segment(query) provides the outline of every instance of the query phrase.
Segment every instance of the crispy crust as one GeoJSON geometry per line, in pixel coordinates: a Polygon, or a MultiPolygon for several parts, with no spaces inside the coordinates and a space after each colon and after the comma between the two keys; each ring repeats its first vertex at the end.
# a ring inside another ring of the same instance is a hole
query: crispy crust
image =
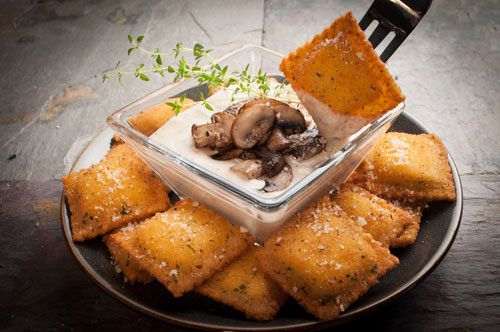
{"type": "Polygon", "coordinates": [[[153,281],[154,277],[141,267],[139,263],[129,255],[126,251],[121,248],[116,240],[117,237],[124,236],[124,233],[118,233],[115,237],[111,237],[108,235],[103,236],[103,240],[108,248],[114,261],[115,267],[117,267],[117,271],[121,271],[125,277],[131,284],[138,283],[147,284],[153,281]]]}
{"type": "Polygon", "coordinates": [[[396,266],[399,262],[398,258],[390,254],[389,250],[373,239],[371,235],[366,233],[325,196],[284,226],[265,242],[264,249],[257,254],[257,261],[260,268],[280,285],[282,289],[293,297],[310,313],[322,320],[330,320],[335,318],[374,284],[389,270],[396,266]]]}
{"type": "Polygon", "coordinates": [[[271,320],[276,314],[288,297],[273,280],[269,279],[263,272],[257,269],[257,265],[255,257],[259,247],[254,247],[215,274],[209,279],[195,289],[198,292],[215,300],[231,306],[236,309],[245,313],[247,318],[262,321],[271,320]]]}
{"type": "Polygon", "coordinates": [[[414,218],[412,214],[377,196],[364,189],[352,184],[345,184],[333,195],[332,200],[335,203],[356,223],[363,228],[363,230],[372,235],[374,239],[380,242],[387,247],[393,247],[404,231],[408,229],[414,222],[414,218]]]}
{"type": "Polygon", "coordinates": [[[405,227],[403,232],[391,245],[391,247],[396,248],[409,246],[415,242],[419,231],[421,219],[424,207],[427,203],[425,201],[409,199],[401,199],[390,201],[395,205],[408,212],[411,217],[411,222],[405,227]]]}
{"type": "Polygon", "coordinates": [[[106,157],[99,163],[90,167],[68,175],[62,178],[63,185],[71,213],[71,222],[73,241],[82,241],[104,234],[113,229],[130,222],[144,219],[159,211],[165,210],[169,207],[170,203],[165,187],[161,181],[148,166],[144,164],[126,144],[119,144],[109,152],[110,157],[106,157]]]}
{"type": "MultiPolygon", "coordinates": [[[[101,161],[103,161],[118,158],[116,159],[130,158],[131,155],[133,155],[142,162],[142,160],[130,147],[130,146],[121,141],[122,142],[118,142],[111,146],[111,148],[107,154],[105,155],[101,161]]],[[[167,193],[167,194],[171,192],[171,189],[166,185],[162,182],[164,189],[167,193]]],[[[167,207],[167,209],[170,205],[170,203],[167,207]]],[[[160,211],[166,210],[166,208],[162,210],[160,211]]],[[[147,164],[146,167],[148,167],[147,164]]],[[[159,211],[154,211],[157,212],[159,211]]]]}
{"type": "MultiPolygon", "coordinates": [[[[129,124],[136,130],[140,132],[146,136],[150,136],[171,118],[176,114],[172,111],[172,107],[164,103],[171,102],[173,103],[180,100],[180,98],[172,98],[166,100],[163,102],[142,111],[136,115],[128,119],[129,124]]],[[[179,111],[181,112],[189,108],[193,105],[187,105],[196,103],[189,98],[185,98],[184,103],[185,106],[179,111]]]]}
{"type": "Polygon", "coordinates": [[[251,237],[248,232],[243,233],[224,218],[202,205],[190,200],[184,200],[178,202],[166,212],[160,213],[130,229],[124,231],[125,236],[110,235],[129,255],[139,262],[141,266],[162,283],[175,297],[179,297],[201,283],[226,264],[230,262],[246,250],[251,241],[251,237]]]}
{"type": "Polygon", "coordinates": [[[384,135],[382,139],[374,146],[357,171],[364,177],[364,185],[369,191],[385,198],[407,198],[426,201],[439,200],[448,200],[452,201],[456,199],[455,188],[450,166],[447,157],[447,152],[441,140],[434,134],[424,134],[416,135],[392,132],[384,135]]]}
{"type": "Polygon", "coordinates": [[[332,111],[346,115],[357,115],[365,117],[370,117],[383,114],[392,109],[405,100],[405,97],[367,39],[350,12],[337,19],[321,33],[291,53],[281,61],[280,68],[295,90],[304,92],[329,106],[332,111]]]}

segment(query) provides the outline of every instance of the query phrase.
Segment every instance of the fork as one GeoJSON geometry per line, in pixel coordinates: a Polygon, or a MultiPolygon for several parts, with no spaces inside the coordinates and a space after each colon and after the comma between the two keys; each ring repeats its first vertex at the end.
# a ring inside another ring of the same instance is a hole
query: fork
{"type": "Polygon", "coordinates": [[[413,30],[428,10],[433,0],[375,0],[359,23],[362,30],[366,30],[373,20],[377,20],[379,24],[371,34],[369,40],[375,49],[391,31],[395,33],[395,37],[389,43],[380,56],[380,58],[383,62],[387,61],[413,30]]]}

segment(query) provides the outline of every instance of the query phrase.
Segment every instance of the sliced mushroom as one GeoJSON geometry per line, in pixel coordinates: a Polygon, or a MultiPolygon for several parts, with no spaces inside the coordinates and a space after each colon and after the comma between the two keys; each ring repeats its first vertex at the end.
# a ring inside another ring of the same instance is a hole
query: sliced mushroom
{"type": "Polygon", "coordinates": [[[268,131],[264,136],[257,144],[257,146],[267,145],[267,142],[271,136],[272,132],[272,127],[271,130],[268,131]]]}
{"type": "Polygon", "coordinates": [[[287,139],[283,132],[279,127],[275,127],[272,132],[267,142],[267,146],[271,152],[277,152],[289,147],[292,143],[291,141],[287,139]]]}
{"type": "Polygon", "coordinates": [[[235,117],[239,114],[240,110],[248,101],[240,101],[240,102],[233,104],[226,108],[223,112],[227,113],[235,117]]]}
{"type": "Polygon", "coordinates": [[[274,123],[275,118],[273,110],[265,105],[257,104],[241,111],[234,121],[231,130],[231,135],[234,145],[239,148],[246,149],[252,148],[260,142],[272,128],[274,123]]]}
{"type": "Polygon", "coordinates": [[[255,150],[254,151],[258,159],[263,160],[266,165],[266,177],[272,177],[279,173],[283,168],[285,164],[284,158],[280,153],[276,153],[271,151],[266,147],[262,146],[255,150]]]}
{"type": "Polygon", "coordinates": [[[293,179],[293,174],[292,169],[286,162],[281,172],[276,175],[272,177],[261,177],[260,179],[265,180],[265,186],[261,190],[265,192],[272,192],[286,189],[289,186],[293,179]]]}
{"type": "Polygon", "coordinates": [[[300,160],[305,160],[310,158],[316,155],[322,151],[326,145],[326,140],[322,136],[318,136],[318,131],[316,127],[301,134],[296,134],[288,136],[288,140],[292,141],[291,152],[294,156],[296,158],[300,160]]]}
{"type": "Polygon", "coordinates": [[[226,149],[232,147],[231,130],[232,124],[235,118],[230,114],[222,112],[219,112],[212,115],[211,119],[212,123],[201,125],[192,125],[192,134],[196,148],[202,148],[206,147],[222,149],[226,149]]]}
{"type": "Polygon", "coordinates": [[[214,124],[219,124],[222,129],[221,135],[219,140],[216,140],[215,145],[216,148],[224,148],[231,147],[233,143],[231,137],[231,131],[232,125],[235,119],[235,117],[227,113],[223,112],[219,112],[212,115],[211,120],[214,124]]]}
{"type": "Polygon", "coordinates": [[[285,104],[283,105],[274,106],[271,108],[275,111],[277,120],[277,125],[287,134],[295,134],[304,132],[307,128],[307,126],[304,117],[300,111],[285,104]]]}
{"type": "Polygon", "coordinates": [[[221,135],[222,129],[219,124],[209,123],[210,124],[198,125],[193,124],[192,129],[192,134],[194,141],[195,147],[197,148],[210,147],[214,147],[216,140],[218,140],[221,135]]]}
{"type": "Polygon", "coordinates": [[[255,159],[245,160],[240,162],[236,164],[230,168],[231,170],[239,173],[245,175],[249,179],[254,179],[259,177],[264,174],[266,167],[265,163],[261,160],[255,159]]]}
{"type": "Polygon", "coordinates": [[[220,151],[217,153],[211,156],[213,159],[218,160],[229,160],[237,158],[244,160],[253,159],[257,158],[255,154],[246,150],[240,149],[231,149],[233,150],[225,151],[220,151]]]}

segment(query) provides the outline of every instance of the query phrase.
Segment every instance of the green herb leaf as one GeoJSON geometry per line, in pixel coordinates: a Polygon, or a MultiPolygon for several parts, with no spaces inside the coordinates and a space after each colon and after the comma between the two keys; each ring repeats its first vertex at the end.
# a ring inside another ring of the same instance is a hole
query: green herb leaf
{"type": "Polygon", "coordinates": [[[128,210],[126,205],[124,204],[123,203],[122,208],[120,212],[121,215],[126,215],[130,213],[130,210],[128,210]]]}
{"type": "MultiPolygon", "coordinates": [[[[231,71],[227,65],[222,67],[221,64],[215,63],[211,56],[208,55],[213,49],[206,49],[199,43],[195,43],[192,49],[186,48],[179,41],[170,52],[160,53],[160,48],[154,48],[152,52],[139,46],[145,36],[139,36],[136,40],[130,35],[128,35],[128,41],[135,46],[128,49],[128,56],[136,49],[154,60],[147,67],[142,63],[135,68],[135,71],[129,72],[123,72],[119,70],[120,60],[115,67],[116,73],[112,75],[102,73],[103,81],[111,77],[117,77],[120,84],[123,86],[122,79],[124,75],[132,75],[145,81],[150,81],[149,73],[157,73],[164,78],[166,73],[170,74],[174,74],[174,81],[181,79],[194,78],[200,85],[205,84],[211,88],[226,88],[233,87],[231,99],[235,100],[237,93],[245,93],[250,98],[258,96],[264,97],[270,95],[279,98],[280,92],[285,90],[285,84],[278,84],[276,89],[271,93],[271,85],[265,72],[260,68],[257,75],[252,75],[248,72],[250,64],[246,65],[243,71],[231,71]],[[178,60],[178,64],[174,66],[163,66],[164,57],[168,55],[172,55],[178,60]],[[182,53],[192,52],[195,59],[194,64],[188,63],[182,53]]],[[[213,111],[213,107],[208,103],[203,94],[200,95],[200,103],[207,109],[213,111]]],[[[171,105],[176,114],[181,110],[184,97],[177,102],[171,105]]]]}

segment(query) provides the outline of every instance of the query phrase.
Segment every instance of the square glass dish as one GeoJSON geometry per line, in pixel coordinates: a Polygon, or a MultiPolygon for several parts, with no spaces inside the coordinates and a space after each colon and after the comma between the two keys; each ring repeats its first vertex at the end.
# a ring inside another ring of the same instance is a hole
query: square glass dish
{"type": "MultiPolygon", "coordinates": [[[[263,241],[299,212],[304,209],[315,200],[346,180],[362,160],[372,146],[390,126],[404,108],[404,103],[368,124],[349,137],[346,144],[311,172],[275,197],[264,197],[230,182],[163,145],[159,142],[142,134],[131,127],[127,120],[142,110],[160,103],[169,98],[181,96],[184,92],[190,99],[199,100],[200,92],[209,95],[207,86],[199,86],[196,79],[191,78],[174,82],[151,93],[110,115],[107,123],[160,177],[179,197],[193,199],[216,211],[238,226],[245,227],[254,235],[257,241],[263,241]]],[[[271,77],[283,78],[279,66],[283,56],[271,50],[255,45],[245,45],[215,60],[222,66],[228,65],[229,71],[242,69],[249,65],[248,73],[257,74],[260,68],[271,77]]]]}

